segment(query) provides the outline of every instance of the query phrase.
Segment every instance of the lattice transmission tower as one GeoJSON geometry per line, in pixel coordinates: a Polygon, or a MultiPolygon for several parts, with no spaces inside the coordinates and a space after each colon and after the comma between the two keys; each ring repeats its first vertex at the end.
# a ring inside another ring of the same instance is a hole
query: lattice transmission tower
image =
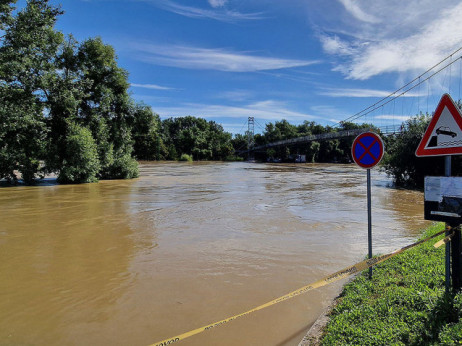
{"type": "Polygon", "coordinates": [[[248,145],[248,150],[254,149],[253,148],[255,143],[254,140],[254,126],[255,124],[254,117],[248,117],[248,129],[247,133],[248,145]]]}
{"type": "Polygon", "coordinates": [[[249,161],[253,161],[254,159],[254,154],[253,150],[255,142],[254,139],[254,123],[255,125],[254,117],[248,117],[248,128],[247,132],[248,148],[248,155],[247,160],[249,161]]]}

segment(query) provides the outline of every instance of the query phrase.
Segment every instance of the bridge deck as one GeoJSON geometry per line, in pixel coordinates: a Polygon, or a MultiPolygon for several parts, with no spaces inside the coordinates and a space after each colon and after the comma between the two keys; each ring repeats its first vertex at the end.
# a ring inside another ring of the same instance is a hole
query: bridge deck
{"type": "MultiPolygon", "coordinates": [[[[351,130],[346,130],[313,135],[304,136],[290,139],[282,140],[270,143],[264,145],[256,146],[248,150],[241,151],[238,153],[243,154],[256,151],[262,151],[269,148],[273,147],[282,146],[290,146],[290,145],[306,143],[314,141],[329,140],[357,136],[362,133],[369,131],[369,129],[353,129],[351,130]]],[[[402,130],[401,126],[387,126],[380,129],[380,133],[384,135],[388,135],[401,132],[402,130]]]]}

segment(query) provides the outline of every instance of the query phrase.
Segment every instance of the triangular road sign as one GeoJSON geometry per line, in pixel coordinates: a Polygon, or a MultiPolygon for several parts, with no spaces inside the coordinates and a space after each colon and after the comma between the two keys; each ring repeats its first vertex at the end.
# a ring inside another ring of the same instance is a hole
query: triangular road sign
{"type": "Polygon", "coordinates": [[[416,151],[416,156],[441,156],[462,154],[462,116],[457,105],[454,102],[448,94],[444,94],[441,99],[426,131],[416,151]]]}

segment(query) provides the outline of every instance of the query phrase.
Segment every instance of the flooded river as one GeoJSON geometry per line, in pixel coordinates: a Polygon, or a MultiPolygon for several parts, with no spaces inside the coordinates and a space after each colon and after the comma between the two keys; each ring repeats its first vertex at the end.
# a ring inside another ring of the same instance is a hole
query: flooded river
{"type": "MultiPolygon", "coordinates": [[[[323,165],[313,164],[289,166],[243,163],[146,163],[141,165],[141,178],[128,181],[102,181],[98,184],[25,186],[0,188],[0,345],[147,345],[245,311],[321,278],[363,258],[367,251],[366,171],[352,165],[323,165]]],[[[297,345],[309,327],[340,289],[342,282],[305,294],[182,341],[179,345],[297,345]]],[[[423,197],[421,193],[389,188],[390,181],[374,169],[372,176],[373,233],[374,253],[393,250],[411,242],[426,224],[423,219],[423,197]]]]}

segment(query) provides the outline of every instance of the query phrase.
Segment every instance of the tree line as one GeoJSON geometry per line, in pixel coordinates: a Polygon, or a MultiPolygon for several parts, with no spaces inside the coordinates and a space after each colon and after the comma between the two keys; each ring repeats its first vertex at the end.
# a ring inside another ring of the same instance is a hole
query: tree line
{"type": "Polygon", "coordinates": [[[0,176],[13,182],[17,180],[16,172],[20,173],[26,183],[32,183],[38,175],[55,171],[61,183],[94,181],[98,179],[129,178],[138,176],[137,164],[132,156],[133,146],[130,128],[132,119],[141,108],[131,100],[128,90],[127,72],[118,66],[114,49],[99,38],[91,38],[79,44],[71,35],[66,37],[54,28],[58,17],[64,12],[58,7],[51,5],[48,0],[29,0],[24,8],[18,11],[14,6],[16,2],[2,0],[0,7],[0,29],[4,32],[0,47],[0,176]]]}
{"type": "MultiPolygon", "coordinates": [[[[109,179],[133,178],[138,176],[138,160],[234,160],[239,159],[234,153],[247,149],[249,134],[233,136],[215,122],[191,116],[161,120],[148,105],[134,101],[129,92],[128,72],[118,65],[115,50],[98,37],[79,42],[71,35],[66,36],[55,29],[56,20],[64,13],[60,7],[51,5],[49,0],[29,0],[23,9],[17,10],[15,6],[17,0],[0,0],[0,67],[0,177],[16,184],[19,172],[25,183],[30,184],[47,173],[56,173],[60,183],[78,183],[109,179]]],[[[402,133],[384,138],[386,150],[382,168],[400,185],[422,187],[424,175],[442,175],[442,158],[416,158],[414,153],[430,119],[429,115],[419,115],[404,123],[402,133]]],[[[292,160],[295,154],[306,155],[307,162],[351,162],[352,137],[272,148],[256,154],[256,158],[263,161],[270,159],[292,160]]],[[[341,123],[338,127],[324,126],[308,120],[299,125],[292,125],[286,120],[266,124],[264,131],[252,139],[257,146],[292,138],[360,128],[378,130],[369,124],[341,123]]],[[[461,172],[461,160],[456,157],[453,161],[453,172],[461,172]]]]}
{"type": "Polygon", "coordinates": [[[212,121],[190,117],[162,120],[149,106],[134,101],[129,92],[128,72],[118,66],[115,50],[98,37],[79,42],[71,35],[66,36],[55,29],[57,18],[64,13],[60,7],[51,5],[49,0],[29,0],[23,9],[18,10],[14,7],[17,1],[0,0],[0,28],[3,32],[0,43],[0,177],[16,184],[19,172],[26,184],[31,184],[39,177],[49,173],[57,173],[59,183],[72,183],[91,182],[101,179],[133,178],[138,176],[138,165],[136,160],[175,160],[186,154],[200,160],[219,160],[233,154],[231,134],[224,132],[222,126],[212,121]]]}

